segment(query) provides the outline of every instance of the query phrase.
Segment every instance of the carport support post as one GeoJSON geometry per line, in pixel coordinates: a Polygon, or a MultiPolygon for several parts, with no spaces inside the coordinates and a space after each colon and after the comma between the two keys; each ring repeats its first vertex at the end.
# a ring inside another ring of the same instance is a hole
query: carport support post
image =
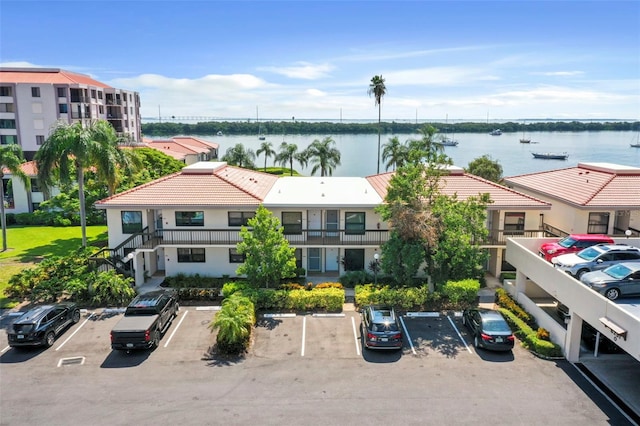
{"type": "Polygon", "coordinates": [[[527,278],[526,275],[518,270],[516,272],[515,289],[515,293],[514,297],[517,298],[518,293],[525,293],[526,295],[526,282],[527,278]]]}
{"type": "Polygon", "coordinates": [[[580,347],[583,319],[570,310],[570,315],[566,333],[564,350],[566,359],[571,362],[579,362],[580,347]]]}

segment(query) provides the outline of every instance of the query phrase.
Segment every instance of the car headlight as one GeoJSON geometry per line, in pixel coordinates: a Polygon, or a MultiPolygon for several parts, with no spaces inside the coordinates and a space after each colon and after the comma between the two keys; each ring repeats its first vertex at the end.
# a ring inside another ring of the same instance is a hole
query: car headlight
{"type": "Polygon", "coordinates": [[[593,287],[602,288],[606,286],[606,284],[601,282],[598,282],[594,283],[589,284],[593,287]]]}
{"type": "Polygon", "coordinates": [[[553,254],[558,250],[554,249],[548,249],[547,252],[549,254],[553,254]]]}

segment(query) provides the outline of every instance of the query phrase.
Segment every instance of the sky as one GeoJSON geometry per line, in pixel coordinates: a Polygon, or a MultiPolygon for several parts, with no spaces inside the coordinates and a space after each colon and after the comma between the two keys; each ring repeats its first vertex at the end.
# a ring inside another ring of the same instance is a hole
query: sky
{"type": "Polygon", "coordinates": [[[53,67],[86,74],[113,87],[140,92],[142,120],[203,117],[211,119],[288,120],[378,120],[378,108],[367,90],[373,76],[382,75],[386,88],[380,112],[382,121],[445,120],[462,121],[609,119],[640,120],[640,1],[454,1],[304,1],[180,1],[60,1],[0,0],[0,66],[53,67]]]}

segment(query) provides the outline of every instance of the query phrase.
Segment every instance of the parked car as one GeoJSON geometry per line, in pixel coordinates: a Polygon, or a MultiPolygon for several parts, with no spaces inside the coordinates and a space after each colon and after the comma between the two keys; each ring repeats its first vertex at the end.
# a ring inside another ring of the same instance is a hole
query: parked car
{"type": "Polygon", "coordinates": [[[80,311],[76,304],[71,302],[64,302],[56,304],[38,306],[29,310],[14,320],[7,328],[8,344],[12,347],[39,346],[51,347],[54,343],[57,337],[61,334],[72,324],[79,322],[81,316],[80,311]]]}
{"type": "Polygon", "coordinates": [[[538,252],[539,256],[550,262],[551,262],[552,258],[560,255],[577,252],[597,244],[614,244],[614,240],[610,236],[599,234],[571,234],[555,242],[548,242],[541,245],[538,252]]]}
{"type": "Polygon", "coordinates": [[[464,310],[462,318],[463,324],[466,325],[472,334],[474,347],[502,351],[508,351],[513,349],[515,341],[512,331],[504,318],[500,312],[494,310],[476,308],[464,310]]]}
{"type": "Polygon", "coordinates": [[[364,348],[371,349],[401,349],[403,344],[403,337],[399,322],[393,307],[385,306],[377,306],[371,305],[364,308],[362,315],[362,335],[364,348]]]}
{"type": "Polygon", "coordinates": [[[611,266],[601,271],[590,272],[583,275],[580,279],[586,285],[602,294],[610,300],[615,300],[621,297],[636,295],[640,295],[640,262],[623,262],[611,266]]]}
{"type": "Polygon", "coordinates": [[[566,254],[553,258],[552,261],[555,267],[577,278],[581,278],[585,273],[604,269],[616,263],[634,261],[640,261],[640,248],[622,244],[599,244],[585,249],[577,253],[566,254]]]}

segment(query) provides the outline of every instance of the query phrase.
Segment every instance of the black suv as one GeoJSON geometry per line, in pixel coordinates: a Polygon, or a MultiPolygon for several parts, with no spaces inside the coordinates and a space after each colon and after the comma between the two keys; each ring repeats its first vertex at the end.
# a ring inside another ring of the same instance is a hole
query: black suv
{"type": "Polygon", "coordinates": [[[393,307],[371,305],[364,308],[362,315],[362,335],[364,348],[371,349],[401,349],[403,344],[402,334],[398,320],[393,307]]]}
{"type": "Polygon", "coordinates": [[[7,330],[8,342],[9,346],[13,347],[36,346],[42,346],[51,347],[54,343],[57,337],[72,324],[79,322],[80,318],[80,311],[76,304],[71,302],[65,302],[52,305],[43,305],[31,309],[20,316],[10,324],[7,330]]]}

